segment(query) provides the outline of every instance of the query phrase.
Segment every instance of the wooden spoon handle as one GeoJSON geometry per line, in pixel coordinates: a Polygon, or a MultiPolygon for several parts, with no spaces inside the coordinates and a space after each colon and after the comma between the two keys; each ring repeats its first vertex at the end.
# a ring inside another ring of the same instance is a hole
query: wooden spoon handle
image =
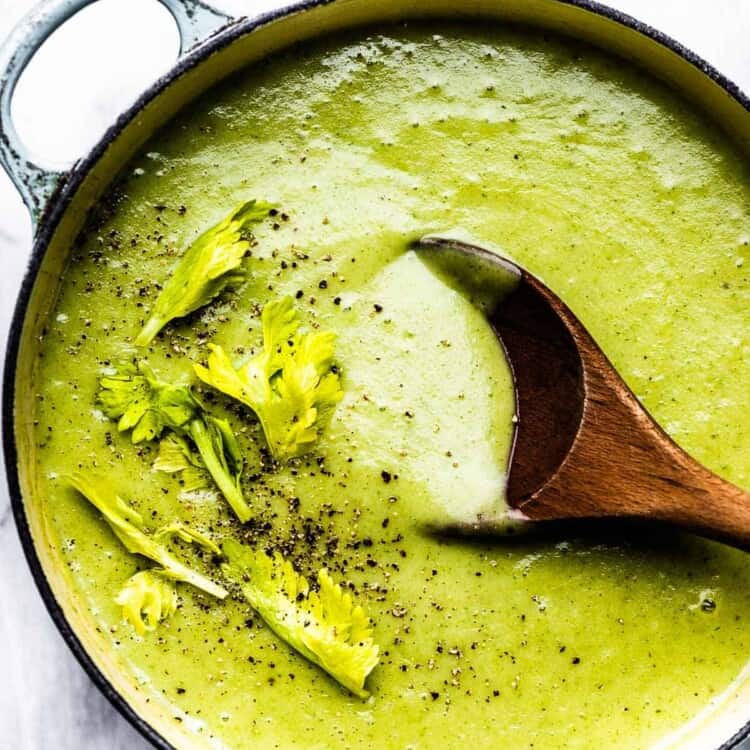
{"type": "MultiPolygon", "coordinates": [[[[750,551],[750,494],[712,473],[685,453],[661,428],[646,411],[592,338],[562,301],[554,297],[550,302],[577,343],[581,354],[585,397],[580,427],[567,456],[555,474],[519,507],[525,514],[535,520],[568,518],[627,517],[664,521],[750,551]]],[[[536,279],[528,276],[526,283],[540,285],[536,279]]]]}

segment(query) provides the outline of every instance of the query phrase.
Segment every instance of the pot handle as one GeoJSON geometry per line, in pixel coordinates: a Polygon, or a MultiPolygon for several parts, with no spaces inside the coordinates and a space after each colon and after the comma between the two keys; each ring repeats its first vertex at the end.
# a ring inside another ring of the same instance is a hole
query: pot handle
{"type": "MultiPolygon", "coordinates": [[[[0,163],[19,192],[30,213],[34,230],[51,196],[68,173],[49,169],[36,163],[15,130],[11,114],[11,103],[16,84],[27,65],[48,37],[59,27],[80,10],[97,0],[43,0],[19,22],[0,49],[0,163]]],[[[157,0],[171,12],[177,26],[180,40],[180,55],[231,21],[231,17],[199,0],[157,0]]]]}

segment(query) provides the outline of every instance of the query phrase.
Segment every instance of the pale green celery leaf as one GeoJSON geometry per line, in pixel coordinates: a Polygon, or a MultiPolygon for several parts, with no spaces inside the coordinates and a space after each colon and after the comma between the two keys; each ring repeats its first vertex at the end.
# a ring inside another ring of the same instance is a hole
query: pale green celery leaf
{"type": "Polygon", "coordinates": [[[264,346],[262,351],[250,359],[247,363],[236,371],[230,360],[220,346],[208,345],[212,352],[209,358],[209,369],[195,364],[195,371],[206,382],[232,397],[250,406],[270,400],[272,395],[271,380],[278,373],[282,366],[284,349],[291,346],[299,325],[290,296],[268,302],[264,308],[262,316],[262,325],[264,346]]]}
{"type": "Polygon", "coordinates": [[[243,466],[242,452],[228,422],[208,415],[188,385],[173,385],[158,380],[145,362],[141,360],[137,367],[127,365],[101,377],[98,399],[108,416],[121,419],[117,426],[121,431],[132,429],[131,441],[135,444],[157,438],[167,428],[177,434],[184,458],[179,458],[174,442],[162,446],[164,453],[157,460],[155,468],[171,472],[182,471],[188,484],[193,487],[200,483],[199,469],[205,468],[242,522],[248,521],[252,514],[243,496],[240,483],[243,466]],[[193,457],[185,438],[190,439],[198,450],[200,458],[193,457]]]}
{"type": "Polygon", "coordinates": [[[369,695],[364,686],[366,679],[379,660],[379,647],[373,642],[371,622],[361,607],[353,602],[351,594],[334,583],[325,568],[317,574],[318,591],[311,590],[307,580],[294,570],[293,566],[277,552],[271,557],[261,550],[254,550],[228,539],[222,547],[227,562],[221,567],[227,579],[239,586],[245,598],[276,634],[309,660],[316,664],[353,693],[363,699],[369,695]]]}
{"type": "Polygon", "coordinates": [[[205,414],[202,418],[193,420],[190,424],[189,435],[199,451],[202,462],[241,522],[247,522],[253,514],[244,498],[241,487],[241,478],[244,462],[240,447],[228,421],[205,414]]]}
{"type": "Polygon", "coordinates": [[[305,454],[320,436],[323,426],[343,394],[338,373],[333,370],[333,344],[336,336],[331,332],[300,334],[291,298],[287,297],[267,304],[263,312],[264,349],[237,369],[220,346],[212,345],[207,367],[195,365],[196,374],[205,382],[250,407],[256,414],[262,426],[270,449],[275,458],[282,460],[305,454]]]}
{"type": "Polygon", "coordinates": [[[134,444],[155,439],[167,428],[175,430],[185,429],[188,424],[201,411],[201,406],[187,385],[173,385],[157,380],[145,361],[140,361],[137,366],[127,364],[115,369],[113,373],[105,373],[100,379],[100,388],[97,398],[105,414],[112,419],[118,419],[118,431],[123,432],[132,430],[131,439],[134,444]]]}
{"type": "Polygon", "coordinates": [[[98,403],[102,406],[104,413],[112,419],[119,419],[118,428],[122,433],[140,424],[140,430],[146,435],[157,436],[165,427],[158,414],[151,412],[152,390],[147,378],[139,373],[135,366],[127,364],[118,369],[114,374],[106,374],[101,377],[99,383],[98,403]]]}
{"type": "Polygon", "coordinates": [[[138,635],[143,635],[154,630],[160,622],[169,618],[177,609],[177,593],[174,581],[168,579],[155,570],[146,570],[135,574],[127,581],[115,599],[116,603],[122,607],[124,619],[130,623],[138,635]]]}
{"type": "Polygon", "coordinates": [[[221,556],[221,550],[217,544],[206,535],[190,527],[178,522],[174,522],[159,529],[154,536],[158,541],[175,537],[187,543],[194,543],[212,552],[218,556],[221,556]]]}
{"type": "Polygon", "coordinates": [[[152,466],[155,470],[179,475],[182,486],[185,492],[194,492],[209,489],[212,485],[212,481],[199,455],[192,450],[188,441],[183,437],[171,432],[160,441],[158,455],[152,466]]]}
{"type": "Polygon", "coordinates": [[[250,200],[238,207],[218,223],[199,236],[190,246],[177,263],[171,275],[166,281],[149,318],[135,341],[137,346],[146,346],[171,319],[183,317],[212,301],[230,284],[243,281],[245,277],[240,265],[250,245],[243,235],[254,225],[259,223],[268,216],[271,206],[267,203],[250,200]]]}
{"type": "Polygon", "coordinates": [[[161,574],[171,579],[188,583],[220,599],[226,598],[227,593],[225,589],[181,562],[163,545],[145,531],[142,517],[120,497],[101,486],[96,486],[81,474],[75,473],[64,478],[85,498],[100,511],[116,536],[130,553],[139,554],[150,559],[162,567],[161,574]]]}
{"type": "Polygon", "coordinates": [[[291,345],[299,327],[299,323],[293,305],[292,297],[286,296],[265,304],[262,315],[262,330],[264,347],[262,352],[252,359],[244,368],[247,372],[254,371],[262,372],[267,382],[282,368],[285,354],[291,345]]]}
{"type": "Polygon", "coordinates": [[[331,332],[315,333],[298,337],[292,350],[286,354],[281,371],[272,382],[278,398],[271,401],[271,411],[267,420],[270,432],[269,441],[279,456],[286,457],[301,455],[309,451],[320,436],[321,426],[327,422],[334,408],[343,396],[338,373],[332,371],[333,363],[333,343],[336,335],[331,332]]]}

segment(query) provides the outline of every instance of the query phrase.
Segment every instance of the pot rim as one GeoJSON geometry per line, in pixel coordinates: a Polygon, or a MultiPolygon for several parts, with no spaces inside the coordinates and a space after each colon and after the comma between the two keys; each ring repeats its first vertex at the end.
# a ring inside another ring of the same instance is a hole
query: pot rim
{"type": "MultiPolygon", "coordinates": [[[[104,133],[93,148],[75,163],[64,176],[44,207],[33,240],[31,254],[14,307],[7,341],[3,374],[2,409],[2,436],[6,475],[12,512],[25,556],[38,590],[55,625],[78,662],[98,689],[127,721],[158,750],[178,750],[133,708],[103,673],[83,645],[67,619],[51,588],[37,553],[26,514],[19,478],[14,424],[15,378],[23,328],[34,284],[50,241],[82,183],[109,146],[144,107],[163,93],[175,80],[239,38],[275,21],[333,3],[339,0],[302,0],[256,16],[238,18],[204,40],[182,57],[139,96],[104,133]]],[[[628,14],[593,0],[552,0],[560,4],[576,7],[632,30],[675,53],[710,79],[750,113],[750,97],[739,86],[694,52],[668,35],[628,14]]],[[[750,736],[750,721],[717,750],[739,750],[739,744],[750,736]]]]}

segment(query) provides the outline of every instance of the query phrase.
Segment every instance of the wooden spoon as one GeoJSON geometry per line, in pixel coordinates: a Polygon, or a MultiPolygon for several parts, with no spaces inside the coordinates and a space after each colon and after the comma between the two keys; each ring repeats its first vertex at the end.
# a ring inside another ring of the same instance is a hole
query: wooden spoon
{"type": "Polygon", "coordinates": [[[450,239],[425,237],[413,245],[418,254],[439,272],[445,274],[483,308],[508,357],[516,388],[516,426],[508,473],[507,503],[525,518],[534,521],[613,518],[646,519],[669,523],[750,551],[750,494],[717,476],[686,454],[649,415],[579,320],[563,302],[538,279],[514,263],[483,248],[450,239]]]}

